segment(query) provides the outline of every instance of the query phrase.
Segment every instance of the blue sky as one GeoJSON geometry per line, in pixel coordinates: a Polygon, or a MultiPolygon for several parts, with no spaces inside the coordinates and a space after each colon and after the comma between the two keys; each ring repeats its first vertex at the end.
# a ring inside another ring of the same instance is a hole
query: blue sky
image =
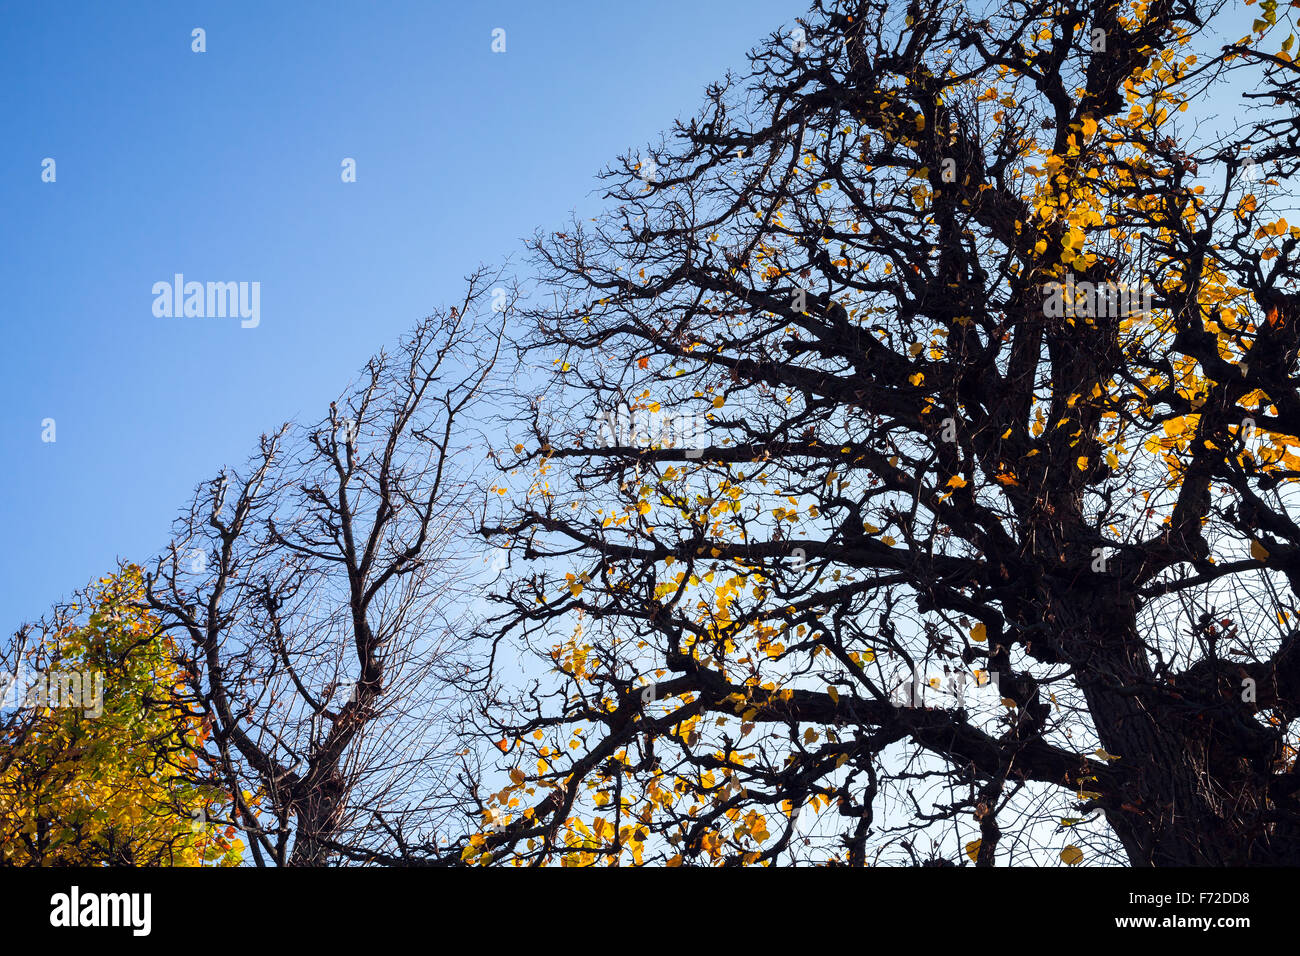
{"type": "Polygon", "coordinates": [[[171,522],[197,483],[251,451],[259,434],[290,418],[319,416],[369,355],[461,291],[461,277],[478,265],[520,256],[522,237],[599,206],[595,173],[620,151],[646,143],[700,103],[705,83],[743,64],[746,49],[805,10],[803,0],[658,0],[652,3],[425,3],[0,3],[0,211],[0,313],[5,346],[0,351],[0,625],[6,632],[125,558],[144,560],[166,543],[171,522]],[[189,280],[261,282],[261,322],[246,330],[236,318],[155,318],[151,286],[180,272],[189,280]],[[357,183],[340,181],[343,158],[356,160],[357,183]],[[192,53],[191,30],[206,30],[206,53],[192,53]],[[506,30],[506,53],[492,53],[492,29],[506,30]],[[42,161],[54,158],[56,182],[42,182],[42,161]],[[41,441],[47,417],[55,421],[55,442],[41,441]]]}

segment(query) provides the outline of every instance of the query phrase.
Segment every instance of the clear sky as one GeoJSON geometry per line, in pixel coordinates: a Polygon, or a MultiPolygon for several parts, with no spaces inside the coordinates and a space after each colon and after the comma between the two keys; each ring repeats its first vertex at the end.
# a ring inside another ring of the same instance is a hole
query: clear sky
{"type": "Polygon", "coordinates": [[[569,211],[598,208],[595,173],[619,152],[646,143],[699,105],[705,84],[743,61],[748,47],[804,11],[804,0],[657,0],[653,3],[565,2],[132,2],[0,2],[0,325],[0,528],[0,625],[6,632],[125,558],[143,561],[166,543],[172,520],[195,487],[225,463],[241,463],[261,433],[292,417],[316,418],[368,357],[438,306],[455,301],[468,270],[521,255],[521,239],[539,227],[562,227],[569,211]],[[153,285],[180,272],[189,280],[260,282],[260,325],[243,329],[238,318],[161,318],[154,315],[153,285]],[[341,182],[343,159],[356,160],[356,183],[341,182]],[[205,29],[206,53],[192,52],[194,28],[205,29]],[[492,53],[493,29],[505,29],[505,53],[492,53]],[[54,159],[54,183],[42,181],[44,159],[54,159]]]}

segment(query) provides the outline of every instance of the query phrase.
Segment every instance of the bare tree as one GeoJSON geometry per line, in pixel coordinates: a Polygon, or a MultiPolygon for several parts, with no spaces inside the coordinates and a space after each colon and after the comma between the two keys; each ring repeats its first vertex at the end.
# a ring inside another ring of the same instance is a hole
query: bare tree
{"type": "Polygon", "coordinates": [[[320,865],[332,859],[410,861],[429,857],[464,801],[456,773],[464,761],[452,717],[455,673],[466,668],[465,617],[480,563],[464,543],[484,487],[474,474],[484,456],[472,433],[475,413],[492,392],[506,293],[486,271],[471,276],[461,304],[425,320],[390,354],[384,351],[368,362],[359,381],[312,426],[287,425],[262,438],[258,452],[243,470],[225,470],[200,489],[148,579],[148,601],[186,648],[182,665],[212,732],[203,753],[234,796],[233,824],[246,833],[257,864],[320,865]]]}

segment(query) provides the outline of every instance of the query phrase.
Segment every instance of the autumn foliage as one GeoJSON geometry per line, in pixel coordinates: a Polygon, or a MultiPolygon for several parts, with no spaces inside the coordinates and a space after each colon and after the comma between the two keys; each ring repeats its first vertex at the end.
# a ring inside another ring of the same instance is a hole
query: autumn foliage
{"type": "Polygon", "coordinates": [[[217,824],[224,803],[222,790],[200,774],[198,753],[207,735],[175,664],[175,647],[154,616],[141,609],[143,583],[139,567],[129,564],[85,590],[74,604],[60,609],[44,627],[28,630],[13,661],[29,686],[39,675],[75,674],[102,681],[102,698],[92,701],[87,693],[73,700],[32,699],[33,706],[26,705],[23,681],[12,691],[0,732],[0,862],[6,865],[234,865],[240,861],[241,843],[230,826],[217,824]]]}

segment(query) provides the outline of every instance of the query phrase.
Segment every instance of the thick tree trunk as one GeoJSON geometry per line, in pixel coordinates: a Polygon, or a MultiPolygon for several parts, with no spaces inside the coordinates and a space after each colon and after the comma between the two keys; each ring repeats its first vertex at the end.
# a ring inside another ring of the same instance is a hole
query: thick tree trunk
{"type": "Polygon", "coordinates": [[[1274,777],[1276,739],[1255,718],[1253,705],[1244,701],[1230,682],[1215,673],[1207,682],[1158,680],[1152,671],[1131,614],[1093,617],[1090,637],[1066,642],[1103,749],[1121,759],[1113,762],[1119,781],[1119,792],[1103,793],[1102,805],[1133,866],[1204,866],[1293,865],[1300,861],[1300,846],[1294,826],[1270,819],[1269,783],[1274,777]]]}
{"type": "Polygon", "coordinates": [[[308,775],[304,788],[305,798],[298,806],[295,840],[289,866],[323,866],[328,862],[330,853],[328,844],[337,836],[345,787],[342,776],[334,770],[308,775]]]}

